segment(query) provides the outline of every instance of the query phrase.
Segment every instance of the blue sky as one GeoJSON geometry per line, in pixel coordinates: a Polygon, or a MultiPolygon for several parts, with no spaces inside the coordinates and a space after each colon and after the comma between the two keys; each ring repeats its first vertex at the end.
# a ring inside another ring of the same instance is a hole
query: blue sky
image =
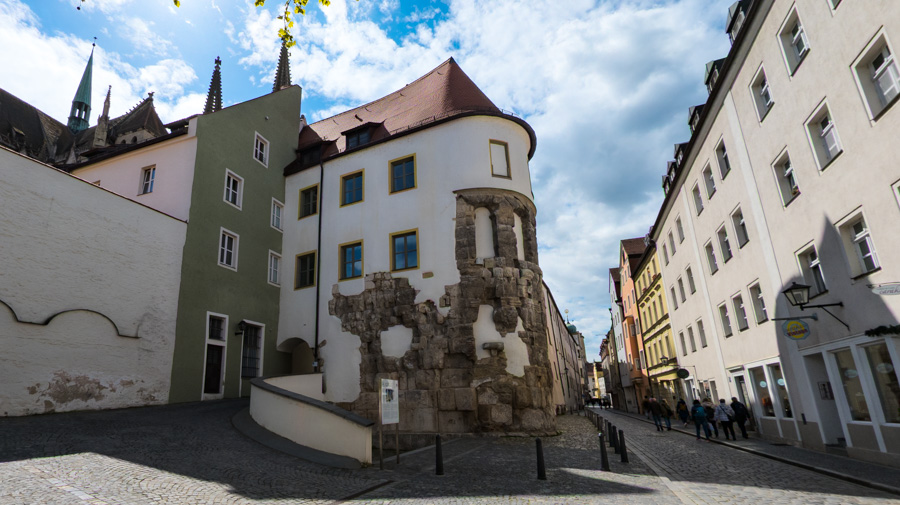
{"type": "MultiPolygon", "coordinates": [[[[332,0],[332,6],[320,8],[311,0],[307,16],[298,20],[291,57],[293,82],[304,87],[303,112],[311,122],[385,95],[412,81],[452,56],[497,106],[522,116],[536,130],[538,145],[530,165],[537,207],[540,263],[558,304],[585,335],[589,357],[597,357],[600,340],[609,328],[607,271],[617,265],[618,240],[647,234],[663,197],[659,182],[676,143],[688,140],[687,109],[706,100],[703,78],[705,62],[726,56],[729,44],[724,28],[729,0],[572,0],[560,2],[445,0],[332,0]]],[[[266,8],[254,8],[251,0],[183,0],[179,9],[168,0],[0,0],[0,87],[64,122],[95,36],[92,124],[96,121],[108,85],[112,86],[111,114],[123,114],[151,90],[164,122],[202,112],[215,57],[222,57],[223,101],[226,105],[257,97],[271,89],[280,42],[276,37],[278,0],[268,0],[266,8]]]]}

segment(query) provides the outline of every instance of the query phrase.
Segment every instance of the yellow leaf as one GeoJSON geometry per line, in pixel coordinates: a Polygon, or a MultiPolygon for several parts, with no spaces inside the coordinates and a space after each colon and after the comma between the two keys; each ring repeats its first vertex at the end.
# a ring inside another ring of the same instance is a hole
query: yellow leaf
{"type": "Polygon", "coordinates": [[[176,7],[180,7],[180,0],[173,0],[173,2],[176,7]]]}
{"type": "Polygon", "coordinates": [[[254,4],[256,7],[260,7],[264,6],[265,2],[265,0],[255,0],[254,4]]]}

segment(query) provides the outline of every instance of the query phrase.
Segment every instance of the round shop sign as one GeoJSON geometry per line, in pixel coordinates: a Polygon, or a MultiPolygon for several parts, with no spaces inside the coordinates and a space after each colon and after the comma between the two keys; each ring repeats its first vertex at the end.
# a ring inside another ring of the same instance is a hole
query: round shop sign
{"type": "Polygon", "coordinates": [[[781,387],[783,387],[785,384],[785,382],[783,378],[780,378],[776,380],[777,385],[781,387]]]}
{"type": "Polygon", "coordinates": [[[767,382],[764,380],[763,380],[759,382],[759,386],[762,388],[767,388],[767,382]]]}
{"type": "Polygon", "coordinates": [[[853,379],[857,377],[859,375],[856,369],[846,369],[844,373],[845,377],[849,379],[853,379]]]}
{"type": "Polygon", "coordinates": [[[676,372],[676,376],[679,378],[684,379],[688,378],[690,376],[690,372],[688,370],[681,368],[676,372]]]}
{"type": "Polygon", "coordinates": [[[809,325],[803,321],[798,319],[796,320],[791,320],[785,321],[782,325],[783,334],[788,338],[792,340],[801,340],[807,338],[810,334],[809,325]]]}
{"type": "Polygon", "coordinates": [[[879,363],[876,367],[876,371],[881,374],[887,374],[891,373],[894,369],[893,365],[889,363],[879,363]]]}

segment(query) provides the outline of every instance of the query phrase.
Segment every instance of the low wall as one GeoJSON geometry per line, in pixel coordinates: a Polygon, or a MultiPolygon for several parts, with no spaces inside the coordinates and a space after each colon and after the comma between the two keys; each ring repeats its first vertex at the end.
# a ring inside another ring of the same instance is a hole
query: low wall
{"type": "Polygon", "coordinates": [[[321,376],[316,373],[309,376],[291,376],[268,379],[256,378],[251,381],[250,414],[254,421],[267,430],[303,446],[337,455],[350,457],[367,466],[372,463],[372,434],[374,422],[315,398],[291,391],[275,384],[283,384],[299,388],[308,387],[315,381],[311,376],[319,377],[319,396],[321,396],[321,376]]]}
{"type": "Polygon", "coordinates": [[[266,378],[265,382],[271,385],[282,389],[318,400],[322,401],[326,400],[322,391],[322,380],[323,374],[319,373],[295,375],[266,378]]]}

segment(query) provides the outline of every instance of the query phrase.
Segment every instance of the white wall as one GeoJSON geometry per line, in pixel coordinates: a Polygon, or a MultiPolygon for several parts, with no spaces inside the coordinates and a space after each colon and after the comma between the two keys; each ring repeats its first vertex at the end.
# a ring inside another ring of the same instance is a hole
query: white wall
{"type": "Polygon", "coordinates": [[[187,224],[7,150],[0,149],[0,258],[0,334],[5,350],[0,357],[0,414],[19,415],[56,411],[120,407],[167,402],[169,388],[182,255],[187,224]]]}

